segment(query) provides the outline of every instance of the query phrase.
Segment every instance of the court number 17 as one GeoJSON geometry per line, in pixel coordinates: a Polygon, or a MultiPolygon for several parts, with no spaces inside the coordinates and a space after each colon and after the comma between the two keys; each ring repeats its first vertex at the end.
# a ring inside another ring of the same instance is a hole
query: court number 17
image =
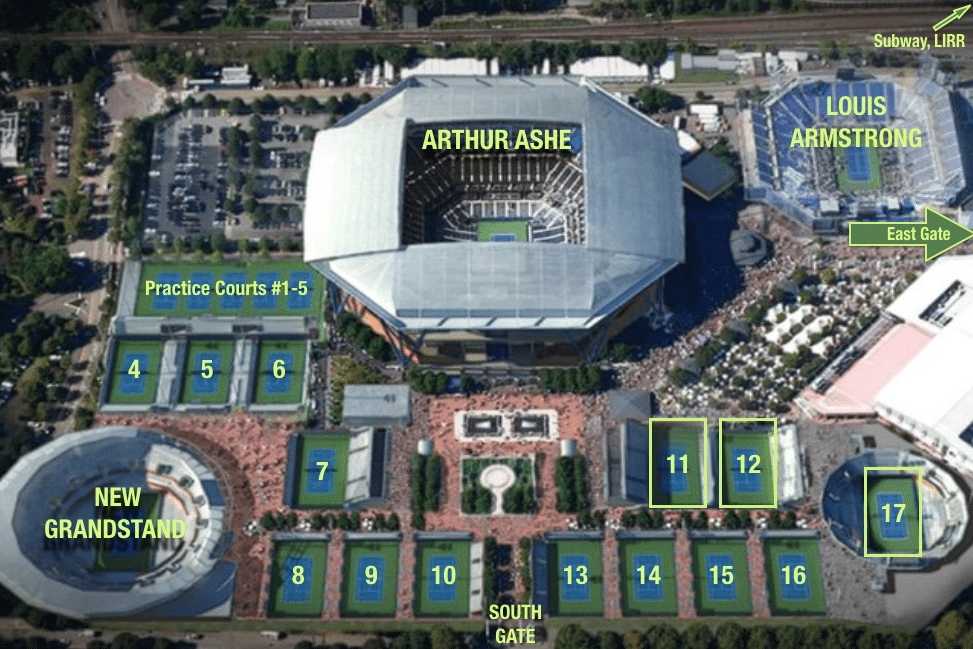
{"type": "Polygon", "coordinates": [[[667,457],[670,467],[670,473],[677,474],[676,467],[677,458],[681,464],[681,473],[688,473],[687,467],[688,461],[687,454],[682,455],[677,457],[676,455],[670,455],[667,457]]]}
{"type": "MultiPolygon", "coordinates": [[[[647,579],[657,584],[661,583],[660,571],[660,567],[656,565],[652,567],[647,579]]],[[[636,571],[639,575],[640,579],[640,585],[644,585],[646,581],[645,567],[644,565],[638,567],[636,571]]]]}
{"type": "Polygon", "coordinates": [[[893,505],[888,503],[882,506],[882,509],[885,513],[885,520],[887,523],[891,522],[891,507],[894,506],[897,512],[895,522],[897,523],[901,522],[902,517],[906,508],[905,504],[898,503],[893,505]]]}
{"type": "Polygon", "coordinates": [[[722,583],[728,585],[732,584],[734,579],[733,572],[733,567],[728,565],[723,565],[721,572],[717,566],[710,567],[710,571],[713,575],[713,584],[716,585],[722,581],[722,583]]]}
{"type": "Polygon", "coordinates": [[[567,585],[572,585],[572,583],[580,585],[584,585],[588,582],[587,567],[585,566],[568,566],[563,569],[567,576],[567,585]],[[572,579],[572,568],[575,576],[572,579]]]}
{"type": "MultiPolygon", "coordinates": [[[[454,584],[456,579],[456,568],[453,566],[445,566],[442,570],[442,583],[449,585],[454,584]]],[[[435,584],[441,584],[440,566],[433,566],[432,571],[435,576],[435,584]]]]}
{"type": "Polygon", "coordinates": [[[316,465],[321,467],[319,474],[318,480],[323,480],[325,473],[329,463],[326,461],[317,461],[316,465]]]}
{"type": "Polygon", "coordinates": [[[746,462],[747,458],[742,454],[737,457],[740,467],[740,473],[745,473],[758,474],[761,472],[759,467],[760,463],[760,456],[756,454],[751,455],[749,458],[751,464],[748,471],[746,462]]]}

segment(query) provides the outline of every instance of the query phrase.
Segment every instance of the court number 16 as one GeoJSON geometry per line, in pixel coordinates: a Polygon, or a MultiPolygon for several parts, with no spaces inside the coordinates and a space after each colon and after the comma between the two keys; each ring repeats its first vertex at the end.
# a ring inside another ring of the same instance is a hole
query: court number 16
{"type": "Polygon", "coordinates": [[[801,585],[806,582],[806,571],[804,566],[793,566],[793,572],[791,572],[791,566],[783,566],[781,569],[784,574],[784,581],[785,585],[790,585],[792,582],[792,578],[794,584],[801,585]]]}

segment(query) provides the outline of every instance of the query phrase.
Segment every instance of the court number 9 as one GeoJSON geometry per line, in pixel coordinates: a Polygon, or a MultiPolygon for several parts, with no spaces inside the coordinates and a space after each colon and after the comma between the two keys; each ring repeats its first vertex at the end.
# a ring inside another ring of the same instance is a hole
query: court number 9
{"type": "Polygon", "coordinates": [[[728,585],[732,584],[734,579],[733,574],[733,567],[728,565],[722,566],[721,572],[717,566],[710,567],[710,571],[713,575],[713,584],[717,585],[722,582],[723,584],[728,585]]]}
{"type": "Polygon", "coordinates": [[[292,574],[292,584],[299,585],[303,583],[305,579],[304,574],[304,570],[303,566],[298,565],[293,567],[292,574]]]}
{"type": "MultiPolygon", "coordinates": [[[[651,570],[648,576],[648,580],[656,584],[661,583],[660,568],[657,564],[651,570]]],[[[640,585],[644,585],[646,581],[645,567],[644,565],[637,568],[637,572],[640,577],[640,585]]]]}
{"type": "MultiPolygon", "coordinates": [[[[454,584],[456,579],[456,570],[454,566],[446,566],[442,570],[442,583],[449,585],[454,584]]],[[[432,571],[435,576],[435,584],[440,584],[440,566],[433,566],[432,571]]]]}
{"type": "Polygon", "coordinates": [[[279,359],[274,361],[272,368],[273,377],[279,379],[285,377],[285,365],[283,359],[279,359]]]}
{"type": "Polygon", "coordinates": [[[740,473],[746,473],[757,474],[761,473],[759,468],[760,462],[760,456],[756,454],[751,455],[749,459],[752,464],[748,470],[746,466],[746,456],[741,454],[737,458],[740,465],[740,473]]]}
{"type": "Polygon", "coordinates": [[[783,566],[781,569],[784,574],[784,581],[785,585],[789,585],[793,582],[794,584],[801,585],[806,582],[806,571],[804,566],[793,566],[793,572],[791,572],[791,566],[783,566]]]}
{"type": "Polygon", "coordinates": [[[206,379],[210,379],[213,375],[213,371],[212,360],[206,359],[201,361],[201,374],[202,378],[206,379]]]}
{"type": "Polygon", "coordinates": [[[137,379],[140,375],[139,364],[138,359],[133,359],[133,360],[129,368],[127,373],[137,379]]]}
{"type": "Polygon", "coordinates": [[[367,585],[373,585],[377,583],[378,579],[378,574],[377,567],[373,565],[370,565],[365,567],[365,580],[367,585]]]}
{"type": "Polygon", "coordinates": [[[584,585],[588,582],[587,567],[585,566],[577,566],[573,567],[574,576],[572,579],[572,566],[568,566],[563,569],[567,576],[567,585],[572,585],[572,583],[580,585],[584,585]]]}

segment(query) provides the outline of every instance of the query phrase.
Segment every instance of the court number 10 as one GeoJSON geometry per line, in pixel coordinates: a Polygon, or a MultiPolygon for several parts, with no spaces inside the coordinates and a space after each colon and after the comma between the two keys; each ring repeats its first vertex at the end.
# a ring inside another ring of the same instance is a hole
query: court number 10
{"type": "Polygon", "coordinates": [[[906,508],[905,504],[898,503],[893,505],[888,503],[882,506],[882,509],[885,513],[885,520],[887,523],[891,522],[891,507],[894,506],[897,511],[895,522],[897,523],[901,522],[902,517],[906,508]]]}
{"type": "Polygon", "coordinates": [[[794,584],[801,585],[806,582],[806,571],[804,566],[793,566],[793,573],[791,570],[791,566],[783,566],[781,569],[784,574],[784,581],[785,585],[790,585],[792,582],[792,578],[794,584]]]}
{"type": "Polygon", "coordinates": [[[681,464],[681,473],[685,474],[688,473],[687,467],[688,461],[687,454],[682,455],[677,457],[676,455],[670,455],[667,457],[670,467],[670,473],[677,474],[676,467],[677,458],[681,464]]]}
{"type": "Polygon", "coordinates": [[[749,470],[747,469],[746,462],[746,456],[742,454],[737,457],[740,467],[740,473],[746,473],[757,474],[761,473],[759,466],[760,464],[760,456],[756,454],[751,455],[749,459],[751,463],[749,470]]]}
{"type": "MultiPolygon", "coordinates": [[[[661,582],[660,571],[660,567],[657,565],[653,567],[648,576],[648,580],[658,584],[661,582]]],[[[645,567],[644,565],[638,567],[636,571],[640,577],[640,585],[644,585],[646,581],[645,567]]]]}
{"type": "Polygon", "coordinates": [[[377,567],[373,565],[368,565],[365,569],[365,582],[369,585],[373,585],[377,583],[378,579],[378,574],[377,567]]]}
{"type": "Polygon", "coordinates": [[[734,580],[733,571],[733,567],[725,564],[720,571],[718,566],[711,567],[710,571],[713,575],[713,584],[716,585],[721,582],[726,585],[732,584],[734,580]]]}
{"type": "Polygon", "coordinates": [[[456,568],[453,566],[445,566],[442,570],[442,575],[440,574],[441,568],[440,566],[433,566],[432,571],[435,576],[435,584],[440,584],[442,579],[442,583],[449,585],[454,584],[456,579],[456,568]]]}
{"type": "Polygon", "coordinates": [[[274,361],[272,367],[272,371],[274,378],[280,379],[284,377],[286,369],[283,359],[278,359],[274,361]]]}
{"type": "Polygon", "coordinates": [[[587,566],[568,566],[563,569],[567,576],[567,585],[575,584],[580,585],[588,584],[587,566]],[[572,568],[574,573],[574,577],[572,577],[572,568]]]}

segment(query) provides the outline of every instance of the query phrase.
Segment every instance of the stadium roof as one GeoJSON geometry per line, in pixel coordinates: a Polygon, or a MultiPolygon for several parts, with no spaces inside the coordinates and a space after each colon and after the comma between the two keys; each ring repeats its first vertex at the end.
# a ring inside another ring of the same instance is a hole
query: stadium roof
{"type": "Polygon", "coordinates": [[[399,329],[563,329],[591,327],[684,260],[684,230],[679,151],[674,132],[652,121],[587,80],[576,77],[413,77],[317,136],[310,166],[304,223],[305,259],[399,329]],[[407,246],[401,245],[406,131],[409,127],[450,122],[543,123],[580,124],[582,128],[586,231],[584,246],[543,243],[429,243],[407,246]]]}

